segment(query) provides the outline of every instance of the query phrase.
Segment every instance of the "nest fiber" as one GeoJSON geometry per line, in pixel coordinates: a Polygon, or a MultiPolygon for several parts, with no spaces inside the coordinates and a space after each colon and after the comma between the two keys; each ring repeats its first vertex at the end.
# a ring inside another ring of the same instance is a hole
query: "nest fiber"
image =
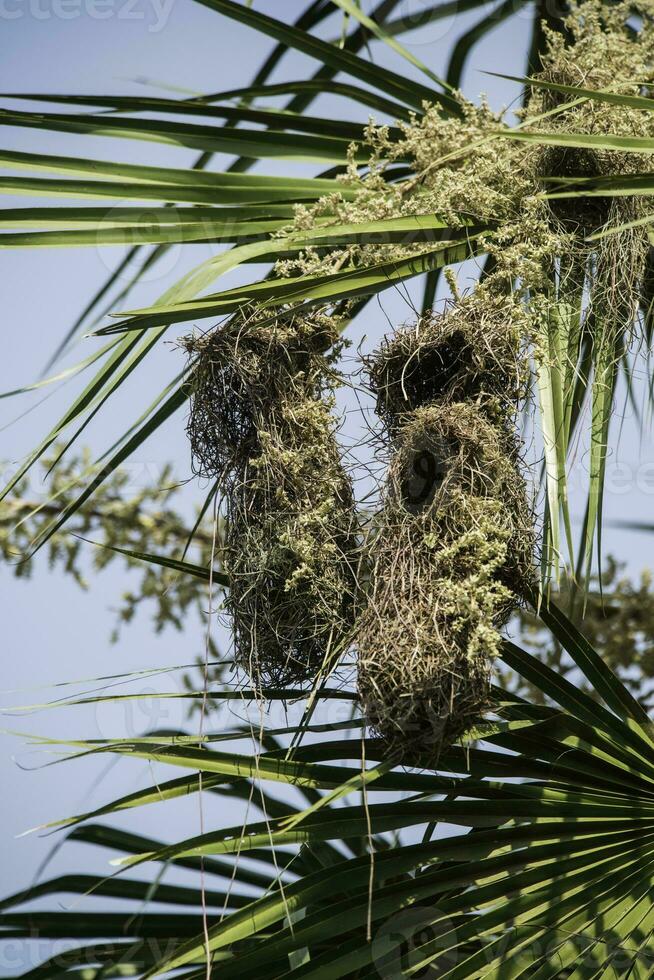
{"type": "MultiPolygon", "coordinates": [[[[406,764],[432,758],[471,728],[489,705],[491,663],[499,648],[499,628],[506,623],[517,603],[516,594],[533,573],[533,517],[519,463],[519,450],[509,412],[492,393],[498,390],[497,377],[491,369],[493,357],[468,325],[465,361],[454,374],[445,370],[439,396],[396,417],[391,430],[392,454],[378,522],[370,545],[372,572],[368,605],[358,624],[359,694],[368,723],[386,742],[390,752],[406,764]],[[467,401],[453,400],[454,395],[473,396],[467,401]]],[[[396,385],[398,358],[388,356],[389,348],[407,343],[402,332],[382,349],[371,373],[384,407],[390,404],[382,385],[396,385]]],[[[428,329],[433,340],[451,337],[458,318],[453,310],[439,323],[431,320],[428,329]]],[[[504,362],[503,378],[514,377],[518,346],[507,340],[512,356],[504,362]]],[[[410,389],[421,402],[424,389],[416,381],[410,389]]],[[[415,355],[407,346],[408,360],[415,355]]]]}
{"type": "Polygon", "coordinates": [[[343,468],[335,436],[335,423],[331,413],[333,373],[324,352],[335,339],[319,325],[304,320],[270,326],[232,326],[186,343],[196,360],[193,398],[188,430],[197,471],[220,480],[227,512],[223,563],[231,584],[225,603],[233,625],[235,658],[259,688],[285,686],[314,678],[329,656],[340,648],[353,621],[355,577],[352,559],[356,542],[355,512],[350,482],[343,468]]]}

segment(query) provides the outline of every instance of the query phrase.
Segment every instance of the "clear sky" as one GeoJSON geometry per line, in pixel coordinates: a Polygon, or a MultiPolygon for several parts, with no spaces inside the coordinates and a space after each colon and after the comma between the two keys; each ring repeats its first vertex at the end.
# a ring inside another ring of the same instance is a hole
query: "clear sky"
{"type": "MultiPolygon", "coordinates": [[[[189,0],[0,0],[0,92],[164,94],[156,82],[204,93],[246,85],[269,50],[271,42],[189,0]]],[[[150,667],[189,663],[203,650],[202,624],[194,621],[183,634],[152,635],[147,614],[125,629],[118,645],[108,643],[117,599],[126,585],[117,569],[102,574],[86,594],[62,574],[50,574],[41,559],[30,581],[14,579],[7,568],[0,569],[4,655],[0,687],[5,691],[150,667]]],[[[45,750],[26,749],[21,738],[0,735],[0,896],[29,883],[53,839],[15,836],[36,824],[87,808],[151,782],[153,774],[145,764],[127,761],[106,769],[95,760],[43,768],[56,757],[45,750]]],[[[123,252],[119,249],[3,250],[1,257],[4,349],[0,365],[0,392],[34,380],[50,353],[123,252]]],[[[113,709],[60,709],[19,719],[5,716],[2,727],[50,735],[93,737],[158,725],[183,725],[182,702],[151,703],[143,716],[130,717],[113,709]]],[[[654,482],[654,456],[648,431],[641,441],[631,413],[626,410],[621,454],[610,466],[606,506],[608,516],[650,519],[654,482]]],[[[151,144],[15,130],[2,128],[3,147],[179,166],[195,158],[190,151],[151,144]]],[[[87,441],[99,454],[181,366],[181,353],[164,344],[89,429],[87,441]]],[[[0,455],[9,470],[36,443],[72,397],[75,385],[67,385],[39,404],[42,395],[1,401],[0,455]],[[14,423],[15,418],[34,405],[34,410],[14,423]]],[[[488,35],[475,49],[474,64],[480,68],[522,75],[531,6],[488,35]]],[[[487,6],[406,35],[403,42],[436,72],[442,72],[451,43],[492,7],[487,6]]],[[[180,478],[190,476],[189,456],[180,415],[139,454],[136,471],[156,474],[171,459],[180,478]]],[[[209,245],[173,250],[160,269],[135,292],[129,306],[147,305],[188,268],[211,255],[209,245]]],[[[167,840],[189,835],[189,806],[186,800],[157,812],[148,807],[117,823],[167,840]]],[[[406,321],[412,312],[402,295],[389,291],[367,309],[352,336],[371,346],[391,324],[406,321]]],[[[607,528],[606,547],[636,571],[650,562],[651,539],[634,534],[619,536],[607,528]]],[[[463,86],[472,98],[485,88],[496,108],[515,97],[516,87],[468,69],[463,86]]],[[[292,21],[306,0],[255,0],[255,8],[292,21]]],[[[2,705],[41,702],[67,693],[46,688],[2,695],[2,705]]],[[[274,78],[305,78],[315,65],[294,53],[283,61],[274,78]]],[[[89,850],[76,844],[55,857],[50,871],[90,862],[89,850]]],[[[0,952],[0,972],[20,972],[27,967],[24,951],[0,952]]],[[[130,688],[173,692],[180,689],[174,673],[130,688]]],[[[335,112],[343,119],[351,104],[322,97],[315,105],[315,114],[335,112]]],[[[371,56],[408,74],[412,69],[372,42],[371,56]]],[[[572,475],[577,490],[582,489],[587,469],[582,453],[572,475]]],[[[188,512],[201,498],[201,489],[193,482],[184,492],[188,512]]],[[[405,0],[398,12],[409,17],[426,5],[424,0],[405,0]]],[[[341,24],[338,12],[324,28],[326,38],[338,35],[341,24]]],[[[75,361],[90,352],[93,341],[83,341],[74,352],[75,361]]],[[[344,437],[355,439],[361,420],[347,424],[344,437]]],[[[4,200],[3,206],[27,206],[33,199],[4,200]]],[[[93,855],[94,867],[106,869],[106,854],[93,855]]],[[[281,172],[283,164],[259,165],[260,171],[281,172]]],[[[43,493],[43,486],[33,485],[32,494],[43,493]]],[[[216,170],[229,161],[216,158],[216,170]]]]}

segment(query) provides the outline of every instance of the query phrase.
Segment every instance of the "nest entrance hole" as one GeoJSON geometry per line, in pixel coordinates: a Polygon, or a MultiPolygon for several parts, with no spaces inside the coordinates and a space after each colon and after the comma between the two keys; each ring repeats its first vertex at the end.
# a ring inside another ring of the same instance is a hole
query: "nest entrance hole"
{"type": "Polygon", "coordinates": [[[404,467],[400,482],[400,498],[405,509],[412,515],[430,507],[438,491],[444,483],[448,470],[445,452],[426,446],[422,448],[416,447],[411,453],[404,467]]]}
{"type": "Polygon", "coordinates": [[[430,403],[441,396],[443,392],[448,390],[454,380],[463,368],[468,366],[470,358],[469,343],[462,331],[457,330],[437,343],[427,343],[408,364],[400,379],[403,396],[411,408],[416,408],[430,403]]]}

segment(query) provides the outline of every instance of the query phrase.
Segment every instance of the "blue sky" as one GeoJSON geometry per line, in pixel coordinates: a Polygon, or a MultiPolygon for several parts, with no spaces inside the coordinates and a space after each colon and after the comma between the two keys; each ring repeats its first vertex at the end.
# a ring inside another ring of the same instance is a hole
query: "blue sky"
{"type": "MultiPolygon", "coordinates": [[[[271,42],[189,0],[0,0],[1,41],[0,92],[163,94],[156,81],[203,93],[246,85],[269,50],[271,42]],[[155,80],[147,88],[138,79],[155,80]]],[[[108,643],[117,598],[126,585],[118,569],[104,573],[85,594],[66,576],[50,574],[41,560],[29,581],[14,579],[7,568],[0,569],[5,653],[1,686],[6,692],[43,685],[45,689],[2,694],[2,705],[40,702],[62,694],[46,688],[57,681],[191,662],[203,649],[203,625],[194,621],[184,633],[153,637],[146,614],[125,630],[118,646],[108,643]]],[[[103,771],[96,761],[43,767],[55,757],[43,750],[26,749],[20,738],[0,735],[0,775],[4,792],[0,818],[0,895],[27,884],[53,843],[51,838],[14,838],[29,827],[99,803],[152,781],[146,765],[126,762],[103,771]]],[[[54,347],[122,254],[120,249],[4,251],[1,255],[5,344],[0,369],[1,392],[35,379],[54,347]]],[[[641,439],[630,411],[626,409],[620,454],[611,462],[606,506],[609,517],[650,518],[654,486],[654,456],[648,431],[641,439]]],[[[6,716],[2,727],[66,737],[120,734],[121,727],[184,723],[182,702],[170,702],[166,718],[151,700],[143,717],[129,718],[114,709],[60,709],[19,719],[6,716]]],[[[194,159],[189,151],[155,145],[3,129],[3,147],[180,166],[194,159]]],[[[181,352],[164,344],[88,431],[88,443],[100,453],[181,365],[181,352]]],[[[72,397],[74,384],[55,391],[46,401],[26,396],[1,402],[0,457],[10,470],[38,440],[72,397]]],[[[475,50],[475,66],[511,74],[523,74],[530,5],[484,39],[475,50]]],[[[406,35],[403,42],[436,72],[442,72],[451,43],[482,16],[480,10],[406,35]]],[[[190,461],[180,416],[147,445],[135,463],[152,475],[172,460],[179,478],[190,476],[190,461]]],[[[176,250],[134,294],[130,306],[150,303],[188,268],[211,255],[208,245],[176,250]]],[[[356,324],[353,339],[372,345],[392,324],[408,320],[411,311],[402,296],[389,291],[356,324]]],[[[185,800],[162,815],[143,810],[118,823],[166,839],[185,836],[197,814],[185,800]]],[[[635,572],[649,563],[650,538],[632,534],[619,536],[608,527],[605,545],[635,572]]],[[[472,98],[486,88],[495,108],[512,100],[516,88],[468,69],[463,86],[472,98]]],[[[82,862],[106,869],[106,856],[75,845],[56,855],[50,871],[68,869],[82,862]]],[[[255,8],[292,21],[305,4],[296,0],[255,0],[255,8]]],[[[285,59],[274,78],[305,78],[315,65],[294,53],[285,59]]],[[[24,949],[0,954],[0,972],[22,972],[26,962],[24,949]]],[[[137,684],[134,690],[178,691],[175,673],[137,684]]],[[[315,114],[335,112],[342,118],[351,106],[324,96],[315,104],[315,114]]],[[[372,57],[407,73],[413,70],[373,42],[372,57]]],[[[188,513],[201,497],[201,488],[192,482],[183,493],[188,513]]],[[[578,490],[583,488],[586,462],[581,454],[573,474],[578,490]]],[[[420,0],[401,3],[399,12],[408,17],[426,4],[420,0]]],[[[330,38],[341,30],[338,13],[323,31],[330,38]]],[[[81,341],[72,359],[87,356],[94,341],[81,341]]],[[[345,426],[345,438],[357,438],[356,420],[345,426]]],[[[259,166],[261,171],[282,172],[284,163],[259,166]]],[[[26,206],[31,200],[5,201],[5,206],[26,206]]],[[[216,170],[228,161],[216,159],[216,170]]]]}

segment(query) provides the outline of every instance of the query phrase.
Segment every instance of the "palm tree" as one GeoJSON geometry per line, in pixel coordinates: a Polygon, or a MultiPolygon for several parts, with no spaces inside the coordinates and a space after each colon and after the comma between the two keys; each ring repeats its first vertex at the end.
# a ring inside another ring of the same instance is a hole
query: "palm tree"
{"type": "MultiPolygon", "coordinates": [[[[67,106],[69,112],[1,110],[5,125],[170,143],[202,152],[191,170],[11,151],[0,154],[4,167],[39,174],[4,178],[5,191],[104,200],[104,205],[4,211],[4,246],[129,244],[147,269],[173,244],[215,242],[233,245],[186,276],[150,305],[97,327],[120,269],[90,302],[56,354],[92,322],[103,346],[75,369],[96,368],[91,380],[4,490],[6,496],[64,434],[69,446],[174,325],[293,313],[326,315],[344,331],[379,292],[421,277],[424,312],[433,307],[442,274],[457,297],[452,267],[471,258],[480,266],[481,290],[491,281],[529,326],[542,423],[546,484],[543,589],[524,585],[524,598],[575,666],[567,677],[504,638],[499,658],[539,695],[528,699],[494,687],[489,718],[435,759],[418,757],[409,769],[396,765],[383,741],[367,735],[346,663],[312,687],[265,689],[266,699],[294,705],[287,726],[145,733],[141,738],[63,742],[75,754],[130,756],[184,769],[186,773],[52,825],[72,840],[110,848],[119,871],[106,878],[79,872],[39,882],[1,902],[2,939],[74,939],[77,945],[23,975],[32,977],[136,975],[275,977],[646,977],[653,973],[653,741],[647,712],[547,593],[547,578],[560,565],[564,539],[577,572],[588,569],[601,519],[602,482],[619,365],[630,371],[629,336],[634,328],[650,339],[646,201],[654,183],[643,162],[654,149],[646,76],[635,93],[609,60],[610,79],[543,72],[525,84],[525,114],[515,127],[461,100],[455,90],[474,42],[515,8],[503,3],[454,45],[446,79],[440,79],[397,40],[408,27],[397,0],[385,0],[368,16],[354,0],[313,1],[293,25],[232,0],[201,0],[206,6],[274,39],[276,47],[249,87],[191,100],[23,94],[19,97],[67,106]],[[247,804],[243,825],[212,827],[170,844],[103,823],[108,816],[146,805],[156,814],[168,799],[206,793],[247,804]],[[589,400],[591,468],[585,524],[576,555],[566,493],[566,462],[589,400]],[[311,102],[326,90],[389,122],[381,128],[310,115],[311,102]],[[119,900],[119,912],[13,910],[44,896],[90,894],[119,900]],[[268,77],[289,47],[311,56],[319,66],[313,78],[272,84],[268,77]],[[421,73],[422,81],[376,64],[360,52],[375,37],[421,73]],[[309,160],[317,175],[273,177],[250,172],[255,161],[279,158],[309,160]],[[233,289],[216,288],[220,275],[253,261],[272,264],[264,278],[233,289]],[[342,44],[322,41],[317,33],[338,6],[356,27],[342,44]],[[213,152],[236,154],[226,173],[209,169],[213,152]],[[169,866],[194,875],[188,886],[164,881],[169,866]],[[291,94],[285,110],[259,108],[261,99],[291,94]],[[293,789],[282,801],[269,782],[293,789]],[[115,212],[115,199],[142,202],[115,212]],[[96,115],[78,111],[85,104],[108,110],[96,115]],[[606,288],[607,267],[618,283],[606,288]],[[480,200],[469,203],[474,181],[480,200]]],[[[193,364],[170,383],[87,474],[81,491],[60,487],[31,547],[38,551],[76,517],[149,436],[184,407],[193,391],[193,364]]],[[[589,6],[599,25],[593,38],[627,66],[649,23],[648,7],[635,24],[620,7],[589,6]]],[[[131,558],[163,564],[214,589],[230,586],[208,551],[201,565],[140,549],[131,558]]],[[[219,683],[186,694],[190,702],[255,702],[261,692],[222,677],[219,683]]],[[[528,75],[551,65],[539,5],[526,62],[528,75]]],[[[549,29],[569,42],[574,20],[549,17],[549,29]]],[[[421,23],[445,16],[450,3],[424,7],[421,23]]],[[[205,514],[216,493],[213,486],[200,511],[205,514]]],[[[123,307],[129,286],[110,305],[123,307]]],[[[122,697],[91,694],[84,701],[122,697]]]]}

